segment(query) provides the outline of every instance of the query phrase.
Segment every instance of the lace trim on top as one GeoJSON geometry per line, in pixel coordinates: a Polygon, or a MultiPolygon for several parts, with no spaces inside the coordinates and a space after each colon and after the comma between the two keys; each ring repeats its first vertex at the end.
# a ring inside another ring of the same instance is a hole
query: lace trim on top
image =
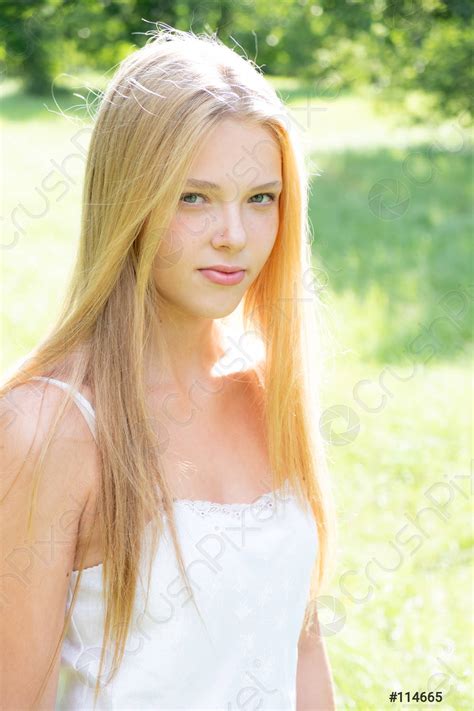
{"type": "Polygon", "coordinates": [[[184,508],[192,511],[202,517],[207,517],[215,513],[223,514],[240,519],[245,511],[250,509],[254,513],[274,508],[275,496],[285,494],[286,498],[294,498],[294,494],[289,494],[285,487],[282,487],[277,490],[265,493],[252,502],[239,503],[219,503],[205,500],[183,499],[173,499],[174,508],[184,508]]]}

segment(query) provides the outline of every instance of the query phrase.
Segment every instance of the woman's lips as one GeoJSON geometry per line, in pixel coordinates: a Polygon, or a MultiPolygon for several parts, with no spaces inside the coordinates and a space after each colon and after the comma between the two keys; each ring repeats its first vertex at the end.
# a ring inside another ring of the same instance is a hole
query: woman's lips
{"type": "Polygon", "coordinates": [[[242,270],[228,273],[212,269],[199,269],[199,270],[203,276],[212,282],[217,284],[224,285],[234,285],[240,283],[243,279],[245,275],[245,270],[242,270]]]}

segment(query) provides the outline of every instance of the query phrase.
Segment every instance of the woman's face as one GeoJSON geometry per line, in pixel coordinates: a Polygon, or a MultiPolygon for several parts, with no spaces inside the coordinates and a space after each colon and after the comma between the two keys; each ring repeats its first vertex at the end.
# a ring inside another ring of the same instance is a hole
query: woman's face
{"type": "Polygon", "coordinates": [[[155,260],[154,267],[158,289],[162,297],[173,307],[188,314],[206,318],[221,318],[235,310],[246,291],[258,275],[271,253],[279,227],[279,197],[282,185],[280,147],[270,132],[262,127],[232,119],[225,119],[213,130],[197,153],[181,196],[179,206],[168,230],[162,238],[155,260]],[[241,271],[241,274],[223,276],[221,272],[201,271],[217,265],[241,271]],[[206,185],[198,181],[204,181],[215,186],[206,185]]]}

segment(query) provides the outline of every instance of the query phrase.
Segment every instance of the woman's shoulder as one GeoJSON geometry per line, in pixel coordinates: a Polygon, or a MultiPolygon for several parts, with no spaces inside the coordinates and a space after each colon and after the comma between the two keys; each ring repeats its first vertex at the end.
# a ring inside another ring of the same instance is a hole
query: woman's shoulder
{"type": "MultiPolygon", "coordinates": [[[[64,399],[64,394],[66,390],[78,393],[92,405],[93,397],[91,388],[84,384],[77,388],[72,388],[66,379],[60,379],[53,375],[48,377],[32,378],[8,391],[0,400],[2,418],[6,418],[17,423],[17,427],[27,431],[34,429],[44,433],[49,429],[60,406],[64,399]]],[[[78,441],[91,440],[91,432],[79,408],[71,406],[59,423],[58,435],[63,436],[71,441],[78,441]]]]}
{"type": "Polygon", "coordinates": [[[230,401],[228,411],[233,413],[234,424],[242,418],[241,422],[245,428],[251,427],[256,432],[261,430],[265,423],[265,418],[266,404],[264,388],[259,373],[253,368],[233,373],[230,377],[233,382],[228,392],[230,397],[230,401]]]}
{"type": "Polygon", "coordinates": [[[257,406],[262,406],[264,402],[265,391],[264,386],[264,378],[263,367],[259,365],[245,370],[232,373],[228,376],[241,390],[246,400],[251,402],[257,406]]]}
{"type": "MultiPolygon", "coordinates": [[[[29,465],[36,460],[47,443],[55,418],[64,396],[64,392],[49,381],[31,380],[15,386],[0,399],[0,435],[2,451],[5,466],[13,473],[16,464],[27,470],[29,465]]],[[[88,496],[90,488],[94,485],[97,474],[97,448],[92,434],[82,412],[73,404],[60,419],[54,431],[43,466],[47,471],[47,479],[51,486],[61,488],[69,485],[80,500],[88,496]]],[[[85,386],[79,390],[88,400],[91,394],[85,386]]],[[[8,482],[2,481],[2,490],[8,482]]]]}
{"type": "Polygon", "coordinates": [[[243,384],[247,387],[258,392],[263,392],[264,388],[264,363],[258,363],[247,369],[230,373],[227,377],[232,380],[243,384]]]}

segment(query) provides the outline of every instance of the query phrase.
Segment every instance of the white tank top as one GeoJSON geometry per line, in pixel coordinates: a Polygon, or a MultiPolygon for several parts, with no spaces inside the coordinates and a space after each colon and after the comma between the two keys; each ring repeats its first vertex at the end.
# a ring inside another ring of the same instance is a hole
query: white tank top
{"type": "MultiPolygon", "coordinates": [[[[146,570],[142,568],[133,615],[133,625],[122,663],[116,676],[99,694],[96,709],[126,711],[132,710],[231,711],[235,709],[296,710],[297,644],[309,595],[310,580],[318,545],[317,528],[309,507],[302,508],[287,485],[277,491],[265,494],[252,503],[217,504],[213,502],[178,499],[174,502],[178,534],[186,570],[205,624],[201,620],[181,578],[166,523],[153,564],[148,605],[145,610],[146,570]]],[[[103,631],[102,568],[100,564],[84,570],[69,628],[63,644],[56,710],[83,711],[93,709],[93,694],[100,657],[103,631]]],[[[73,394],[95,437],[95,413],[90,403],[75,390],[73,394]]],[[[72,571],[66,608],[67,612],[78,572],[72,571]]],[[[69,391],[72,387],[61,381],[41,376],[69,391]]],[[[109,650],[104,671],[109,672],[112,655],[109,650]]]]}

